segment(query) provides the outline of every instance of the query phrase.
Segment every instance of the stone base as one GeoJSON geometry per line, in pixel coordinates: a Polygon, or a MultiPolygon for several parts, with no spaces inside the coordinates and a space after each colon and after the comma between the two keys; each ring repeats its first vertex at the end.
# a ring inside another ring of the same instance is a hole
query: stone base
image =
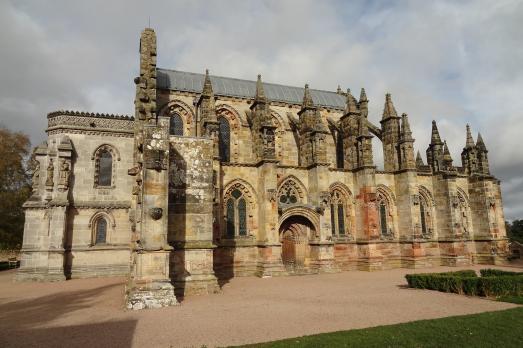
{"type": "Polygon", "coordinates": [[[54,270],[45,268],[19,268],[14,280],[18,282],[29,281],[36,281],[47,282],[62,281],[67,279],[62,268],[54,270]]]}
{"type": "Polygon", "coordinates": [[[403,257],[401,261],[401,267],[406,268],[416,269],[423,268],[429,268],[434,267],[436,266],[431,259],[430,259],[426,257],[421,257],[415,258],[403,257]]]}
{"type": "Polygon", "coordinates": [[[469,257],[465,256],[457,255],[459,256],[446,256],[442,255],[441,258],[441,265],[444,266],[458,267],[459,266],[468,266],[472,264],[472,263],[469,257]]]}
{"type": "Polygon", "coordinates": [[[498,265],[505,265],[509,264],[509,262],[506,256],[502,255],[479,254],[478,254],[474,254],[475,263],[479,264],[498,265]]]}
{"type": "Polygon", "coordinates": [[[372,271],[383,270],[383,258],[379,257],[375,257],[377,258],[364,258],[358,259],[357,265],[357,269],[361,271],[372,271]]]}
{"type": "Polygon", "coordinates": [[[175,292],[177,296],[182,297],[193,295],[202,295],[218,293],[220,292],[220,288],[216,277],[212,275],[206,276],[188,277],[183,280],[175,280],[174,282],[175,292]]]}
{"type": "Polygon", "coordinates": [[[156,282],[149,283],[142,287],[137,286],[127,289],[126,304],[127,309],[138,310],[160,308],[169,306],[178,305],[179,303],[176,298],[174,291],[174,287],[168,282],[156,282]]]}
{"type": "Polygon", "coordinates": [[[171,277],[175,286],[176,295],[183,297],[189,295],[212,294],[220,291],[218,280],[215,275],[213,265],[213,249],[209,248],[188,248],[176,250],[172,253],[172,257],[170,261],[171,267],[171,277]]]}
{"type": "Polygon", "coordinates": [[[255,275],[259,277],[265,277],[284,276],[288,274],[283,265],[281,257],[281,245],[274,245],[272,246],[266,246],[259,248],[259,254],[261,261],[259,261],[257,267],[255,275]]]}

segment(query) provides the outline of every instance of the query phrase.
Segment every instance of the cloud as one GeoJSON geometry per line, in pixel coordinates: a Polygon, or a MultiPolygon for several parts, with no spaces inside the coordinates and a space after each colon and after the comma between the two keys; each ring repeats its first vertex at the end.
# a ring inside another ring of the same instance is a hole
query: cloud
{"type": "MultiPolygon", "coordinates": [[[[345,2],[341,1],[156,1],[152,3],[133,1],[31,1],[0,2],[1,75],[0,102],[1,122],[11,128],[27,132],[35,144],[43,139],[47,112],[62,108],[132,114],[134,87],[132,81],[138,70],[138,36],[150,20],[158,35],[158,64],[162,67],[201,72],[208,67],[213,74],[252,79],[260,72],[265,81],[298,85],[308,83],[314,88],[335,90],[338,84],[358,93],[360,87],[365,87],[370,100],[371,119],[377,123],[382,111],[385,92],[391,92],[398,112],[409,113],[417,148],[423,154],[429,141],[431,119],[437,119],[442,137],[448,141],[455,163],[460,164],[460,153],[465,141],[465,124],[470,123],[474,131],[481,131],[488,148],[492,172],[501,179],[507,218],[523,218],[523,158],[518,151],[520,133],[523,128],[523,72],[521,66],[523,47],[520,43],[523,3],[517,0],[442,2],[401,1],[396,2],[370,1],[345,2]]],[[[375,141],[376,161],[382,161],[381,145],[375,141]]]]}

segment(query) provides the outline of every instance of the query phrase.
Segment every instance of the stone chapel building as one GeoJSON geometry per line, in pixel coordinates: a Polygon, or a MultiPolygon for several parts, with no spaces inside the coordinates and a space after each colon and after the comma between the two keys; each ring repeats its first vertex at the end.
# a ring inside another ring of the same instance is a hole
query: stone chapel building
{"type": "Polygon", "coordinates": [[[25,204],[26,221],[19,280],[52,280],[104,276],[128,276],[127,301],[129,308],[147,308],[176,304],[176,295],[216,292],[230,277],[247,275],[268,276],[311,273],[479,263],[490,264],[503,263],[508,252],[499,181],[489,173],[488,152],[480,134],[475,142],[467,125],[461,167],[456,165],[433,120],[431,142],[426,151],[426,161],[415,150],[407,114],[398,114],[388,93],[379,125],[368,120],[368,100],[363,88],[357,100],[349,90],[332,92],[267,83],[251,81],[156,68],[156,36],[152,28],[143,30],[140,41],[140,74],[136,79],[135,117],[59,110],[48,114],[47,140],[34,149],[33,195],[25,204]],[[384,171],[376,170],[371,140],[375,136],[383,143],[384,171]]]}

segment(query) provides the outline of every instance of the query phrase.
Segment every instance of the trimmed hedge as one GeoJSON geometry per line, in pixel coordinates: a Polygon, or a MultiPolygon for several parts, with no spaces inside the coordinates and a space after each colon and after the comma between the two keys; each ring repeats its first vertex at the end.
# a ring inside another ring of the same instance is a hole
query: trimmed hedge
{"type": "Polygon", "coordinates": [[[492,269],[484,269],[480,270],[481,277],[496,276],[510,276],[523,275],[523,272],[503,271],[504,270],[492,269]]]}
{"type": "MultiPolygon", "coordinates": [[[[406,275],[406,279],[410,287],[422,289],[427,289],[468,295],[473,296],[486,296],[490,297],[505,296],[519,296],[523,295],[523,274],[507,275],[503,274],[495,276],[491,275],[481,277],[477,277],[476,272],[470,269],[465,271],[438,273],[410,274],[406,275]]],[[[493,274],[482,270],[481,274],[493,274]]]]}

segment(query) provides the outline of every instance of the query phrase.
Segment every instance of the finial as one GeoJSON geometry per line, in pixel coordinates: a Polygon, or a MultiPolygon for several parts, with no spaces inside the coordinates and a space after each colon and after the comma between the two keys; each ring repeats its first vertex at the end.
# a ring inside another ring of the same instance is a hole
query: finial
{"type": "Polygon", "coordinates": [[[395,108],[392,101],[390,93],[386,93],[386,99],[385,103],[384,108],[382,119],[386,119],[392,117],[396,117],[398,116],[395,108]]]}
{"type": "Polygon", "coordinates": [[[360,97],[359,101],[360,103],[362,102],[366,102],[368,101],[366,93],[364,88],[361,88],[360,97]]]}

